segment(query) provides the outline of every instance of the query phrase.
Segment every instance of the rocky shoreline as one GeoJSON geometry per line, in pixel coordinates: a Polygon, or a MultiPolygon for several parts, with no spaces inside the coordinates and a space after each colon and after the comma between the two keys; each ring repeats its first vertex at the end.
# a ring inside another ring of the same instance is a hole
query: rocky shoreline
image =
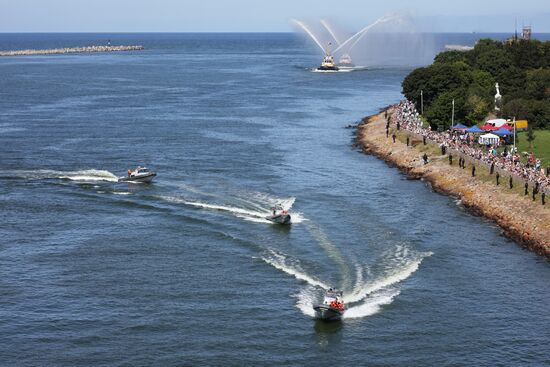
{"type": "Polygon", "coordinates": [[[362,123],[357,126],[357,145],[365,154],[372,154],[397,167],[411,177],[426,180],[438,192],[455,197],[460,200],[463,205],[480,215],[495,221],[502,228],[505,235],[525,247],[550,260],[550,208],[543,206],[538,200],[533,202],[529,196],[523,196],[512,190],[508,189],[504,182],[499,186],[478,176],[473,178],[469,169],[458,169],[458,156],[452,166],[449,163],[447,156],[442,155],[438,147],[432,144],[424,145],[421,139],[409,135],[410,146],[403,142],[407,137],[407,132],[402,130],[398,132],[398,139],[393,143],[391,136],[386,138],[385,125],[386,127],[385,111],[376,115],[364,118],[362,123]],[[429,164],[424,164],[422,158],[425,152],[429,157],[429,164]]]}
{"type": "Polygon", "coordinates": [[[105,46],[90,46],[80,47],[66,48],[44,49],[32,49],[24,50],[4,51],[0,51],[0,56],[22,56],[45,55],[61,54],[80,53],[108,52],[131,51],[137,51],[145,49],[140,45],[116,46],[112,46],[109,45],[105,46]]]}

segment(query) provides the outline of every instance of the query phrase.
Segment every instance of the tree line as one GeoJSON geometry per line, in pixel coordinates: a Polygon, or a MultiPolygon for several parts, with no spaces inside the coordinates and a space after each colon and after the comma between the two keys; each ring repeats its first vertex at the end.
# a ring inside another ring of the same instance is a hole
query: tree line
{"type": "Polygon", "coordinates": [[[490,113],[494,112],[495,82],[499,83],[502,96],[502,108],[496,116],[505,118],[528,119],[531,128],[550,129],[550,41],[543,42],[536,40],[516,40],[501,42],[489,39],[481,39],[471,51],[445,51],[437,55],[432,65],[416,69],[405,78],[402,85],[404,95],[420,109],[420,95],[423,91],[424,115],[433,127],[450,126],[452,110],[452,100],[455,99],[455,121],[462,121],[471,124],[479,123],[490,113]]]}

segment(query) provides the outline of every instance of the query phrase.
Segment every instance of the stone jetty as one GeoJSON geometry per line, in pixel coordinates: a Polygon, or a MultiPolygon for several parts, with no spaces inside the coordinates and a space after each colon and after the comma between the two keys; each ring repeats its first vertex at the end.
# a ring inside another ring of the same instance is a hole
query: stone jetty
{"type": "Polygon", "coordinates": [[[95,46],[76,47],[68,48],[42,49],[14,50],[15,51],[0,51],[0,56],[22,56],[45,55],[80,53],[112,52],[129,51],[137,51],[145,49],[140,45],[126,45],[128,46],[121,45],[115,46],[107,45],[99,46],[95,46]]]}
{"type": "MultiPolygon", "coordinates": [[[[503,229],[503,234],[550,260],[550,209],[546,206],[541,205],[540,199],[533,201],[529,195],[524,195],[508,188],[506,184],[496,186],[493,178],[488,173],[484,173],[484,168],[478,164],[478,174],[474,178],[468,170],[458,168],[458,164],[450,165],[447,156],[441,154],[440,149],[437,145],[429,144],[424,146],[421,138],[410,135],[406,130],[397,131],[393,130],[390,134],[396,133],[397,139],[393,142],[391,136],[387,137],[385,132],[386,120],[383,113],[365,118],[357,128],[357,145],[362,148],[364,153],[376,155],[392,165],[396,166],[411,177],[424,180],[430,183],[434,190],[458,198],[462,205],[487,218],[494,220],[503,229]],[[429,156],[429,162],[424,164],[422,158],[424,152],[429,156]],[[408,138],[410,145],[403,142],[408,138]]],[[[457,235],[467,235],[467,230],[451,229],[457,231],[457,235]]],[[[503,175],[503,181],[507,176],[503,175]]]]}

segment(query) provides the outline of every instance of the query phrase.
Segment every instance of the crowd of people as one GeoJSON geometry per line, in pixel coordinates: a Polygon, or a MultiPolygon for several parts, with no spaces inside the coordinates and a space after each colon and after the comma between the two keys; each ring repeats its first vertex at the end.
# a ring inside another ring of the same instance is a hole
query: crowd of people
{"type": "Polygon", "coordinates": [[[445,132],[439,132],[431,130],[429,126],[425,128],[418,112],[412,102],[405,100],[394,106],[390,121],[399,129],[403,129],[422,136],[437,143],[441,147],[443,152],[448,148],[454,149],[468,156],[486,163],[491,166],[499,168],[530,182],[540,190],[550,187],[550,183],[549,168],[544,169],[541,165],[541,161],[531,153],[526,164],[522,163],[516,148],[507,149],[506,145],[504,151],[500,153],[497,152],[496,146],[483,146],[478,144],[473,134],[469,134],[463,130],[449,130],[445,132]]]}

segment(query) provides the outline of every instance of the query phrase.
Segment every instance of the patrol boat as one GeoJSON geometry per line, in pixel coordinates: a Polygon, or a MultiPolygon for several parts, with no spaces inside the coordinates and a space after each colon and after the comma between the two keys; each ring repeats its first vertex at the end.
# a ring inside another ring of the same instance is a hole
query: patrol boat
{"type": "Polygon", "coordinates": [[[279,205],[276,206],[271,208],[272,212],[272,215],[268,216],[265,217],[265,219],[278,224],[290,224],[291,222],[291,217],[288,211],[283,208],[279,205]]]}
{"type": "Polygon", "coordinates": [[[133,170],[128,168],[128,175],[125,177],[119,177],[118,182],[142,183],[150,183],[157,174],[144,167],[139,166],[133,170]]]}
{"type": "Polygon", "coordinates": [[[315,312],[315,317],[318,319],[328,321],[340,321],[342,318],[345,311],[345,305],[343,299],[343,292],[332,288],[328,289],[324,296],[323,303],[315,306],[313,308],[315,312]]]}

